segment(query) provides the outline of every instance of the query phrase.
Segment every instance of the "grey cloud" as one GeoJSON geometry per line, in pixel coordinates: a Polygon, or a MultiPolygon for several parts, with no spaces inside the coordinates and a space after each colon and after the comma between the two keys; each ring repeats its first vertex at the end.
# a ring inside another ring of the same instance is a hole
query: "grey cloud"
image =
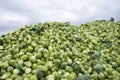
{"type": "Polygon", "coordinates": [[[3,22],[1,23],[0,24],[0,31],[3,30],[5,30],[9,32],[9,27],[7,26],[10,26],[10,30],[15,30],[15,28],[19,28],[16,26],[22,26],[26,24],[33,24],[41,22],[50,21],[69,21],[73,24],[79,24],[87,22],[92,21],[99,19],[107,19],[107,21],[110,17],[114,17],[116,20],[120,20],[120,15],[119,17],[120,10],[119,10],[120,8],[119,3],[120,5],[120,0],[102,0],[98,1],[94,0],[58,0],[10,0],[12,1],[6,0],[1,0],[0,3],[0,12],[0,17],[2,16],[4,17],[0,18],[0,22],[3,22]],[[9,18],[5,18],[6,15],[9,18]]]}

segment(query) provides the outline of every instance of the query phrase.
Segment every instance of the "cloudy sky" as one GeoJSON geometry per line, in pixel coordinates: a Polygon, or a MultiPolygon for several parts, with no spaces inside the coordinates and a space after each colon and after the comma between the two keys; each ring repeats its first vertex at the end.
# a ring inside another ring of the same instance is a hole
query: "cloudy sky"
{"type": "Polygon", "coordinates": [[[62,22],[69,21],[73,24],[79,25],[80,24],[96,20],[100,19],[98,20],[104,19],[108,20],[112,17],[116,18],[114,19],[116,20],[120,20],[120,0],[0,0],[0,36],[1,34],[5,34],[7,33],[15,30],[26,24],[34,24],[42,22],[51,21],[58,21],[62,22]]]}

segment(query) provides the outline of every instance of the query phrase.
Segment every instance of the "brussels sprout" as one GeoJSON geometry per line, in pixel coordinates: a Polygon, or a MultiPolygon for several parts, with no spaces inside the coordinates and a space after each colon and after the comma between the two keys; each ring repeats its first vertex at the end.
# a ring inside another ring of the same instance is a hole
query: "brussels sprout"
{"type": "Polygon", "coordinates": [[[61,80],[62,76],[56,71],[53,72],[54,78],[54,80],[61,80]]]}
{"type": "Polygon", "coordinates": [[[32,69],[37,69],[38,65],[35,63],[33,64],[32,65],[32,69]]]}
{"type": "Polygon", "coordinates": [[[66,69],[66,71],[71,73],[72,71],[73,73],[73,68],[69,66],[68,66],[64,69],[66,69]]]}
{"type": "Polygon", "coordinates": [[[56,66],[59,66],[61,62],[60,59],[54,59],[53,61],[56,66]]]}
{"type": "Polygon", "coordinates": [[[56,22],[51,22],[39,23],[35,25],[31,25],[22,27],[22,28],[15,31],[16,32],[9,33],[5,35],[0,36],[0,80],[2,79],[7,80],[99,80],[119,80],[120,78],[120,68],[119,70],[120,64],[120,58],[119,54],[120,50],[119,48],[120,38],[119,33],[120,35],[120,21],[115,21],[117,22],[102,20],[97,20],[97,21],[86,23],[88,24],[82,24],[78,26],[72,25],[68,22],[64,23],[56,22]]]}
{"type": "Polygon", "coordinates": [[[36,58],[41,59],[42,58],[42,54],[41,53],[37,53],[36,56],[36,58]]]}
{"type": "Polygon", "coordinates": [[[3,46],[0,46],[0,50],[4,49],[3,48],[3,46]]]}
{"type": "Polygon", "coordinates": [[[18,76],[14,79],[17,80],[23,80],[23,77],[19,76],[18,76]]]}
{"type": "Polygon", "coordinates": [[[116,58],[116,62],[119,67],[120,65],[120,58],[116,58]]]}
{"type": "Polygon", "coordinates": [[[13,72],[13,67],[9,66],[7,69],[8,72],[13,72]]]}
{"type": "Polygon", "coordinates": [[[88,74],[84,75],[82,75],[77,77],[76,80],[91,80],[90,75],[88,74]]]}
{"type": "Polygon", "coordinates": [[[29,61],[33,63],[36,62],[36,57],[35,56],[31,56],[29,60],[31,60],[29,61]]]}
{"type": "Polygon", "coordinates": [[[98,59],[99,60],[101,56],[101,52],[96,53],[92,54],[92,59],[98,59]]]}
{"type": "Polygon", "coordinates": [[[9,72],[7,72],[3,74],[0,79],[6,79],[10,77],[11,75],[11,73],[9,72]]]}
{"type": "Polygon", "coordinates": [[[77,36],[76,39],[76,41],[81,41],[83,39],[79,36],[77,36]]]}
{"type": "Polygon", "coordinates": [[[44,78],[45,76],[45,72],[42,70],[40,69],[36,71],[36,75],[38,79],[44,78]]]}
{"type": "Polygon", "coordinates": [[[67,62],[62,62],[61,64],[61,68],[63,68],[67,67],[67,62]]]}
{"type": "Polygon", "coordinates": [[[119,66],[116,70],[120,73],[120,68],[119,66]]]}
{"type": "Polygon", "coordinates": [[[90,74],[86,74],[85,76],[84,74],[85,80],[91,80],[90,74]]]}
{"type": "Polygon", "coordinates": [[[29,80],[29,78],[28,77],[24,77],[24,80],[29,80]]]}
{"type": "Polygon", "coordinates": [[[96,64],[98,65],[94,66],[94,70],[99,73],[102,72],[103,72],[104,69],[102,65],[100,64],[96,64]]]}
{"type": "Polygon", "coordinates": [[[67,62],[70,66],[72,64],[72,60],[69,58],[67,58],[67,62]]]}
{"type": "Polygon", "coordinates": [[[28,62],[24,62],[24,65],[27,67],[31,67],[32,65],[32,64],[29,60],[28,62]]]}
{"type": "Polygon", "coordinates": [[[13,80],[9,78],[8,78],[5,80],[13,80]]]}
{"type": "Polygon", "coordinates": [[[42,70],[46,72],[48,71],[48,69],[47,65],[45,65],[41,67],[42,70]]]}
{"type": "Polygon", "coordinates": [[[13,72],[13,74],[19,74],[19,69],[14,69],[13,72]]]}
{"type": "Polygon", "coordinates": [[[37,44],[33,42],[31,43],[32,47],[36,47],[37,45],[37,44]]]}
{"type": "Polygon", "coordinates": [[[111,68],[106,68],[106,70],[104,70],[108,73],[106,74],[112,75],[112,73],[113,69],[111,68]]]}
{"type": "Polygon", "coordinates": [[[33,47],[29,46],[28,46],[27,50],[30,52],[34,51],[33,50],[33,47]]]}
{"type": "Polygon", "coordinates": [[[6,74],[6,70],[5,69],[1,69],[0,71],[0,75],[4,74],[5,72],[6,74]]]}
{"type": "Polygon", "coordinates": [[[78,71],[79,67],[77,63],[78,62],[75,62],[71,65],[74,71],[78,71]]]}
{"type": "Polygon", "coordinates": [[[58,66],[53,66],[51,70],[52,71],[57,71],[58,70],[58,66]]]}
{"type": "Polygon", "coordinates": [[[28,59],[27,55],[22,55],[20,58],[24,61],[26,61],[28,59]]]}
{"type": "Polygon", "coordinates": [[[26,54],[22,51],[20,52],[19,53],[20,57],[21,56],[26,54]]]}
{"type": "Polygon", "coordinates": [[[26,75],[27,74],[31,72],[31,68],[26,68],[25,71],[26,75]]]}
{"type": "Polygon", "coordinates": [[[17,63],[16,66],[16,68],[21,69],[23,69],[23,64],[19,63],[17,63]]]}
{"type": "Polygon", "coordinates": [[[0,65],[1,68],[5,69],[9,67],[9,66],[8,62],[4,62],[3,64],[3,61],[0,65]]]}
{"type": "Polygon", "coordinates": [[[98,75],[98,79],[103,80],[105,79],[105,77],[103,73],[101,71],[98,75]]]}
{"type": "Polygon", "coordinates": [[[30,75],[30,80],[38,80],[36,76],[37,75],[32,75],[31,77],[30,75]]]}
{"type": "Polygon", "coordinates": [[[73,71],[69,76],[69,79],[71,75],[71,79],[74,80],[75,80],[77,76],[73,71]]]}
{"type": "Polygon", "coordinates": [[[93,73],[92,75],[91,73],[91,79],[95,80],[99,79],[97,77],[98,74],[97,73],[93,73]]]}
{"type": "Polygon", "coordinates": [[[22,75],[26,72],[22,69],[21,69],[18,74],[18,75],[22,75]]]}
{"type": "Polygon", "coordinates": [[[111,63],[112,67],[116,69],[118,66],[115,62],[113,62],[111,63]]]}
{"type": "Polygon", "coordinates": [[[68,80],[66,78],[62,78],[61,80],[68,80]]]}
{"type": "Polygon", "coordinates": [[[48,75],[46,78],[46,80],[54,80],[54,75],[48,75]]]}

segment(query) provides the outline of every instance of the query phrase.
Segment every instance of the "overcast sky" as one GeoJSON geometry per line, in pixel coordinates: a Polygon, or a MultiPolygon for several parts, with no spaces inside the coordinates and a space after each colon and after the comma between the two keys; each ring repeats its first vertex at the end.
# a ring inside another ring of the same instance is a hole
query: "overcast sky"
{"type": "Polygon", "coordinates": [[[28,24],[34,24],[42,22],[53,21],[58,21],[62,22],[69,21],[72,23],[70,24],[76,24],[76,25],[88,22],[92,22],[91,21],[104,19],[108,20],[112,17],[116,19],[114,20],[120,20],[120,0],[0,0],[0,35],[3,34],[13,31],[19,28],[24,25],[28,24]]]}

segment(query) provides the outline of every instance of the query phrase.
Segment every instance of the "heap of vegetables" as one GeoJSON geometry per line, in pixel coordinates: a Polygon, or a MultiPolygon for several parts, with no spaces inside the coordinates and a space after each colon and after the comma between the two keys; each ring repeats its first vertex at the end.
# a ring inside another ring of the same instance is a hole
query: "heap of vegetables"
{"type": "Polygon", "coordinates": [[[120,22],[109,21],[99,20],[101,21],[96,21],[85,24],[82,24],[79,26],[72,25],[68,22],[63,23],[57,22],[51,22],[39,23],[36,25],[31,25],[23,27],[16,31],[5,35],[0,36],[0,80],[120,80],[120,22]]]}

